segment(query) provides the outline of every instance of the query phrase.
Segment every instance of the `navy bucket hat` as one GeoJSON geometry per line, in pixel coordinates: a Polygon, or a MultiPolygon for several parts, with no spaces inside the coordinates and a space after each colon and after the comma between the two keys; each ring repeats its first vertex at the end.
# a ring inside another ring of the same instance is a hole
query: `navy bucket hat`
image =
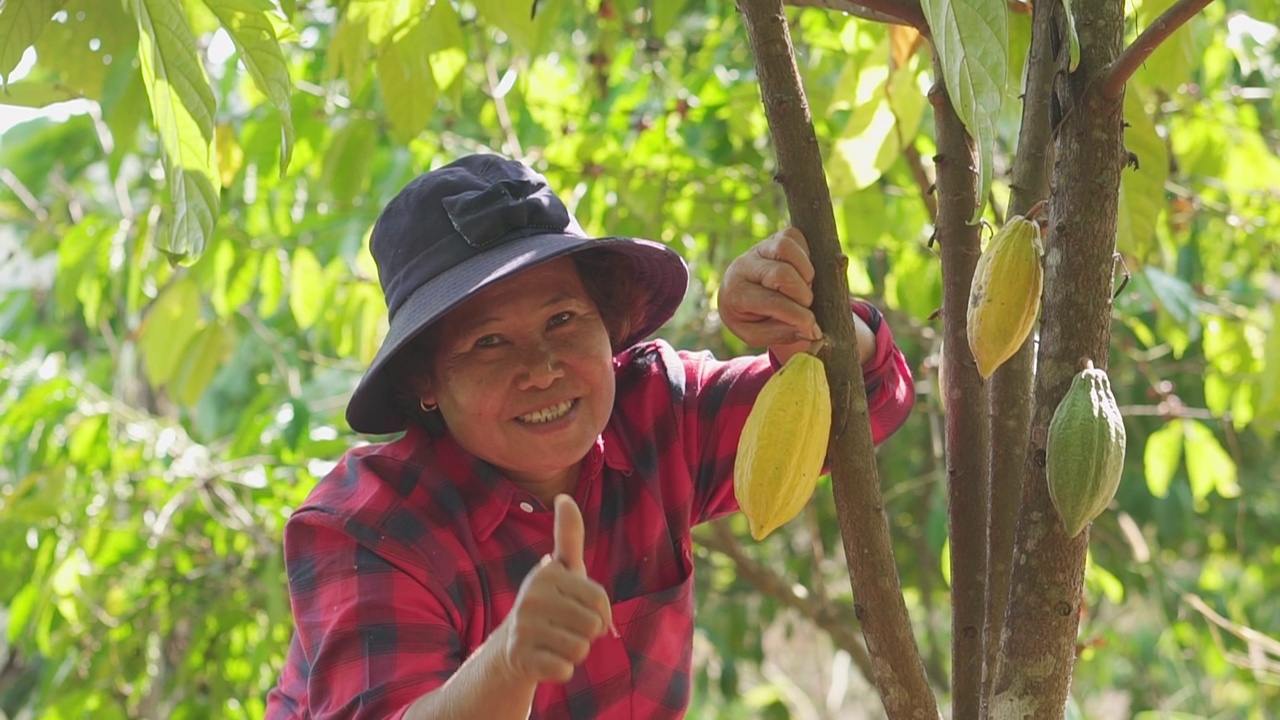
{"type": "Polygon", "coordinates": [[[667,246],[647,240],[621,237],[594,238],[587,235],[541,175],[519,162],[494,155],[469,155],[414,179],[387,204],[375,223],[370,244],[388,310],[389,332],[348,403],[345,417],[353,430],[377,435],[405,430],[408,422],[392,401],[393,380],[386,371],[394,356],[435,321],[483,288],[546,261],[591,248],[613,252],[627,261],[643,294],[644,316],[617,345],[625,348],[653,333],[675,313],[688,285],[688,270],[682,258],[667,246]]]}

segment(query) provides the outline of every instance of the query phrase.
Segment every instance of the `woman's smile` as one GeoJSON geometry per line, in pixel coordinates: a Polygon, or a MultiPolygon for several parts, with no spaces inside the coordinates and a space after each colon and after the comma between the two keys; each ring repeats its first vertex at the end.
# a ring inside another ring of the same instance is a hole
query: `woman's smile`
{"type": "Polygon", "coordinates": [[[576,398],[557,403],[529,413],[518,416],[516,420],[522,424],[540,427],[561,425],[557,421],[568,419],[577,402],[576,398]]]}

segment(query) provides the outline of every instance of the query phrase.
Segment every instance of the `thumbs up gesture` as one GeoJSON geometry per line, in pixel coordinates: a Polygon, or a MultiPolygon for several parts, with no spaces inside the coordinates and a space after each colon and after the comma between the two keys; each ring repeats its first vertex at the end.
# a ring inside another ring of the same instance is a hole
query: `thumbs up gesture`
{"type": "Polygon", "coordinates": [[[508,667],[516,678],[534,682],[547,681],[566,682],[573,676],[576,665],[586,659],[593,641],[612,627],[611,605],[604,588],[587,576],[584,558],[584,524],[580,510],[569,495],[560,495],[555,498],[554,549],[523,581],[510,614],[502,624],[504,656],[508,667]]]}

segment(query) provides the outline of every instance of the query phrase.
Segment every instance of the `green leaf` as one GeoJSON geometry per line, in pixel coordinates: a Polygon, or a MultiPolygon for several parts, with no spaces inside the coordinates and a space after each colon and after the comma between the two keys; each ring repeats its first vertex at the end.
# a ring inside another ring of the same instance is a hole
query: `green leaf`
{"type": "Polygon", "coordinates": [[[1183,439],[1183,428],[1181,422],[1168,422],[1164,427],[1154,432],[1148,437],[1143,456],[1146,482],[1149,490],[1155,497],[1162,498],[1166,496],[1181,459],[1183,439]]]}
{"type": "Polygon", "coordinates": [[[996,136],[995,125],[1002,107],[1008,66],[1008,43],[1007,8],[1004,0],[974,0],[963,2],[948,0],[922,0],[922,7],[933,36],[934,49],[941,63],[945,86],[954,109],[978,147],[980,179],[974,213],[969,222],[974,224],[980,219],[991,182],[996,136]]]}
{"type": "Polygon", "coordinates": [[[296,322],[301,329],[308,329],[318,321],[324,308],[326,289],[323,269],[313,252],[305,247],[296,250],[293,255],[290,272],[290,284],[289,305],[296,322]]]}
{"type": "Polygon", "coordinates": [[[1126,167],[1122,172],[1117,219],[1117,249],[1123,253],[1145,259],[1157,250],[1156,229],[1159,216],[1166,205],[1164,185],[1168,174],[1167,148],[1144,108],[1140,89],[1131,85],[1125,93],[1124,111],[1125,121],[1128,125],[1124,132],[1125,147],[1136,159],[1137,167],[1126,167]]]}
{"type": "Polygon", "coordinates": [[[20,61],[26,49],[35,43],[44,29],[51,21],[52,16],[65,4],[65,0],[7,0],[0,4],[0,88],[7,86],[7,78],[20,61]]]}
{"type": "MultiPolygon", "coordinates": [[[[1266,336],[1266,341],[1263,351],[1263,369],[1260,375],[1260,387],[1256,418],[1271,423],[1280,423],[1280,301],[1271,305],[1271,327],[1266,336]]],[[[1264,423],[1260,423],[1259,432],[1264,432],[1264,423]]]]}
{"type": "Polygon", "coordinates": [[[523,0],[516,2],[509,0],[475,0],[475,5],[480,16],[487,23],[503,31],[515,46],[528,53],[536,53],[541,50],[555,28],[565,8],[564,0],[539,0],[536,4],[536,16],[531,12],[534,5],[533,0],[523,0]]]}
{"type": "Polygon", "coordinates": [[[291,100],[292,84],[287,66],[271,18],[267,16],[272,7],[270,3],[251,0],[204,0],[205,4],[218,18],[238,49],[241,59],[257,87],[269,98],[280,115],[282,135],[280,173],[283,178],[290,161],[294,139],[294,131],[291,112],[291,100]]]}
{"type": "Polygon", "coordinates": [[[396,35],[392,42],[383,45],[377,61],[376,72],[382,97],[391,125],[393,135],[401,142],[407,142],[415,138],[424,130],[434,111],[437,97],[437,89],[425,48],[431,37],[425,23],[415,22],[408,29],[396,35]]]}
{"type": "Polygon", "coordinates": [[[191,262],[199,258],[212,234],[219,207],[219,198],[213,157],[215,100],[200,63],[197,46],[180,0],[130,0],[139,30],[139,59],[150,102],[154,125],[160,137],[173,212],[159,241],[159,248],[179,262],[191,262]]]}
{"type": "Polygon", "coordinates": [[[333,134],[329,151],[325,154],[323,180],[328,186],[339,206],[348,208],[364,191],[371,177],[369,170],[376,155],[378,139],[378,128],[372,121],[352,117],[350,122],[333,134]]]}
{"type": "Polygon", "coordinates": [[[199,329],[200,311],[200,292],[195,282],[189,278],[182,278],[167,288],[149,309],[141,327],[139,342],[147,377],[153,388],[158,388],[169,381],[178,369],[183,349],[199,329]]]}
{"type": "Polygon", "coordinates": [[[24,80],[7,86],[0,90],[0,105],[6,105],[36,108],[44,107],[55,103],[78,99],[83,96],[60,83],[44,82],[37,82],[24,80]]]}
{"type": "Polygon", "coordinates": [[[1241,491],[1237,483],[1237,467],[1231,456],[1224,450],[1212,431],[1200,421],[1190,420],[1186,422],[1185,450],[1188,474],[1194,499],[1202,499],[1216,491],[1221,497],[1228,498],[1238,497],[1241,491]]]}
{"type": "Polygon", "coordinates": [[[650,4],[651,10],[651,31],[655,37],[662,38],[672,28],[685,6],[686,0],[651,0],[650,4]]]}
{"type": "Polygon", "coordinates": [[[234,343],[228,328],[221,323],[210,323],[197,333],[184,349],[182,367],[181,371],[174,377],[171,387],[175,399],[184,406],[191,407],[198,402],[219,368],[227,359],[234,343]]]}

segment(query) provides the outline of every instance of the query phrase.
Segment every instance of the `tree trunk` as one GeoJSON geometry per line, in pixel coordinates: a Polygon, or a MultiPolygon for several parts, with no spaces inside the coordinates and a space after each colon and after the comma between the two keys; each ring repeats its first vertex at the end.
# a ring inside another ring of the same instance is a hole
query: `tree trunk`
{"type": "Polygon", "coordinates": [[[833,402],[830,462],[835,503],[855,597],[855,614],[861,623],[881,699],[889,719],[935,720],[939,714],[912,631],[893,554],[877,471],[864,382],[857,361],[857,341],[848,302],[847,261],[842,252],[819,148],[799,75],[781,0],[739,0],[754,56],[765,111],[777,157],[777,179],[785,193],[793,225],[806,235],[816,271],[813,310],[831,346],[824,356],[833,402]]]}
{"type": "Polygon", "coordinates": [[[1123,34],[1123,4],[1100,0],[1086,0],[1075,5],[1081,61],[1075,73],[1056,81],[1057,101],[1064,114],[1056,134],[1056,155],[1045,257],[1044,303],[1031,429],[1015,538],[1010,597],[1001,643],[1002,658],[995,678],[992,716],[998,720],[1050,720],[1063,717],[1074,665],[1088,531],[1069,539],[1050,502],[1045,473],[1045,444],[1049,421],[1084,357],[1105,368],[1108,358],[1116,221],[1121,169],[1124,165],[1122,97],[1109,99],[1097,92],[1098,83],[1120,51],[1123,34]]]}
{"type": "MultiPolygon", "coordinates": [[[[994,373],[989,386],[990,492],[988,527],[988,576],[985,623],[985,655],[983,689],[983,717],[987,716],[996,669],[999,662],[999,642],[1008,600],[1015,525],[1031,424],[1034,334],[1019,351],[994,373]]],[[[1048,197],[1051,142],[1051,104],[1053,80],[1058,70],[1066,70],[1069,52],[1061,3],[1049,2],[1035,4],[1020,130],[1013,168],[1008,216],[1026,215],[1035,204],[1048,197]]]]}

